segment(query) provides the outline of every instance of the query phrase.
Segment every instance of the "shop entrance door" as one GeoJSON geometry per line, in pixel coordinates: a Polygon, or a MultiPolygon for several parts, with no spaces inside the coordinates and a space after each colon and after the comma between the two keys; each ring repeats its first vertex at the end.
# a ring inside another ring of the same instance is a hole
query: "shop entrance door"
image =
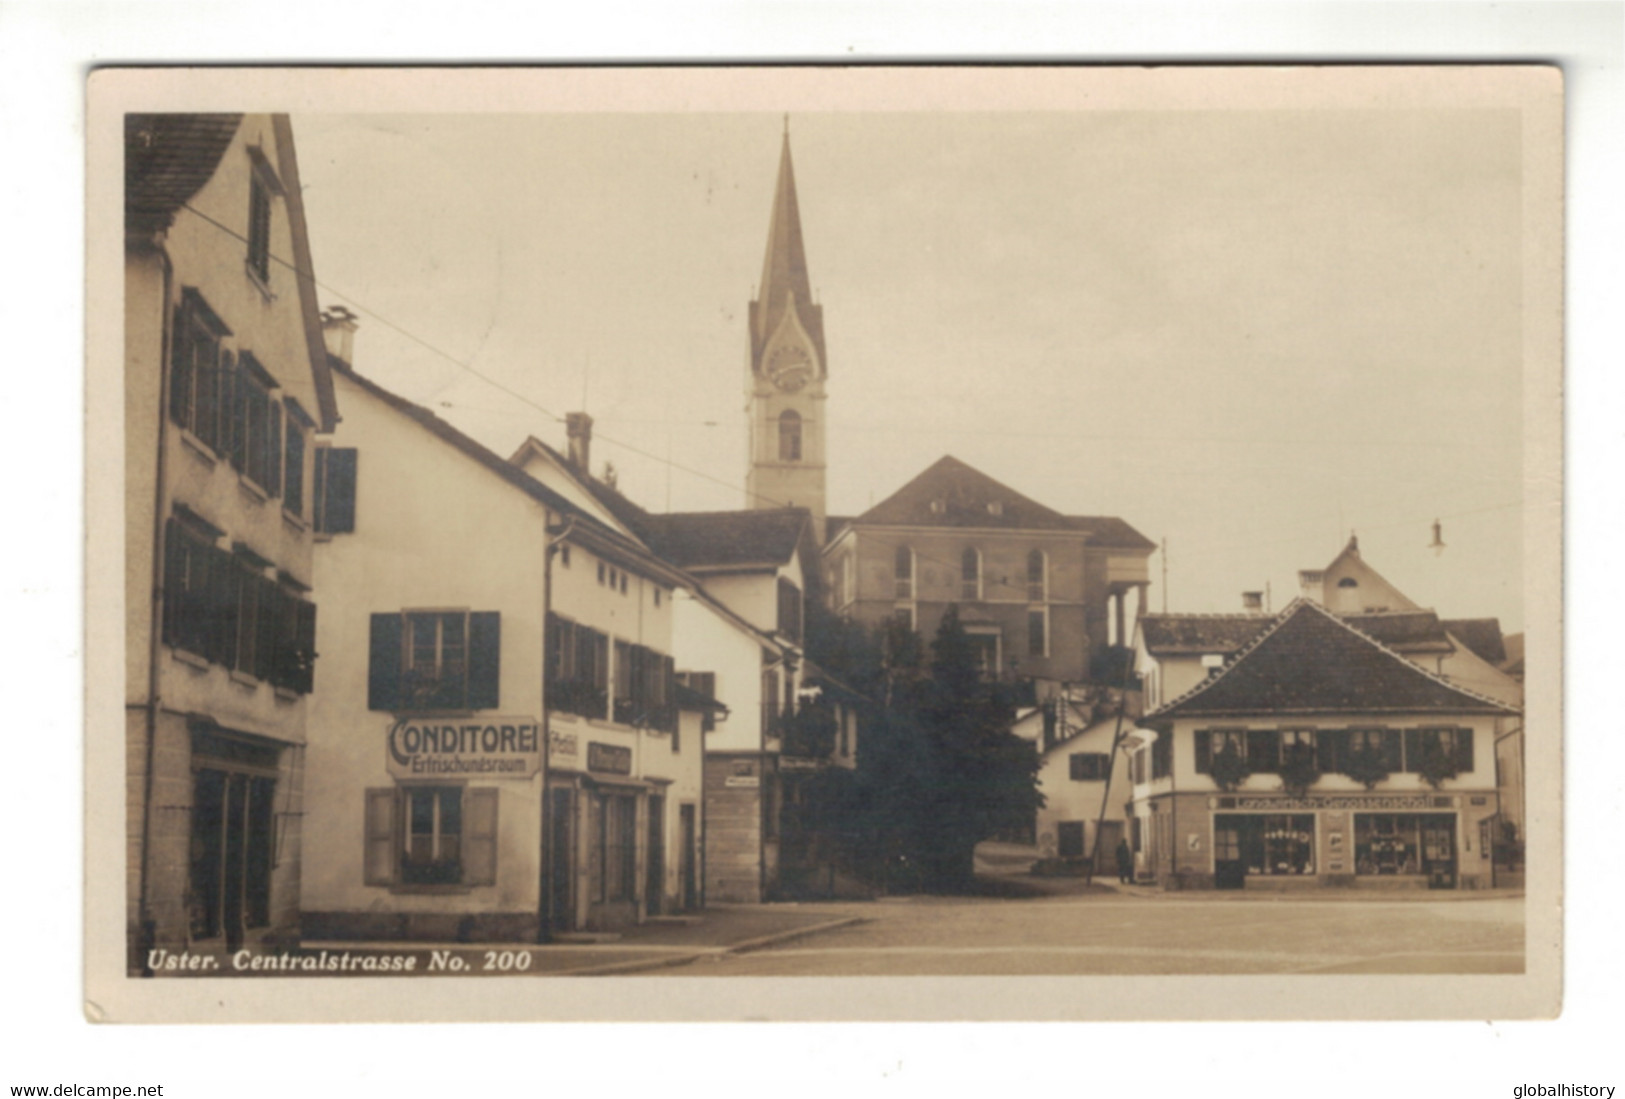
{"type": "Polygon", "coordinates": [[[684,910],[693,910],[699,908],[699,896],[697,866],[697,851],[698,843],[695,806],[691,804],[680,805],[681,861],[680,868],[684,910]]]}
{"type": "Polygon", "coordinates": [[[269,924],[272,859],[274,779],[203,767],[195,773],[192,816],[190,894],[192,939],[224,939],[228,949],[236,950],[242,945],[247,929],[269,924]]]}
{"type": "Polygon", "coordinates": [[[1429,889],[1456,889],[1457,868],[1456,863],[1455,818],[1451,815],[1430,815],[1422,819],[1422,841],[1423,869],[1427,876],[1429,889]]]}
{"type": "Polygon", "coordinates": [[[646,915],[659,915],[663,909],[665,863],[664,814],[665,797],[652,794],[648,799],[648,812],[645,905],[646,915]]]}
{"type": "Polygon", "coordinates": [[[1242,849],[1245,817],[1215,817],[1214,845],[1215,857],[1215,889],[1244,889],[1246,875],[1246,865],[1242,849]]]}
{"type": "Polygon", "coordinates": [[[548,815],[550,878],[549,914],[551,931],[569,931],[575,929],[574,894],[573,886],[575,875],[573,812],[574,808],[573,790],[567,787],[554,787],[548,790],[548,815]]]}

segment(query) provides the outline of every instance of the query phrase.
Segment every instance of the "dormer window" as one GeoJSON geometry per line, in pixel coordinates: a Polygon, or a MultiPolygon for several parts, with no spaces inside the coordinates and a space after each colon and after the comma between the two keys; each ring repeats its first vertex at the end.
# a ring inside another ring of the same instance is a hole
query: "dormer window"
{"type": "Polygon", "coordinates": [[[1003,515],[1003,505],[1002,501],[989,501],[986,506],[989,514],[996,517],[1003,515]]]}
{"type": "Polygon", "coordinates": [[[942,515],[945,511],[945,502],[941,499],[933,499],[929,504],[929,510],[934,515],[942,515]]]}
{"type": "Polygon", "coordinates": [[[1338,588],[1343,589],[1352,589],[1358,587],[1358,581],[1352,577],[1344,577],[1338,581],[1338,588]]]}

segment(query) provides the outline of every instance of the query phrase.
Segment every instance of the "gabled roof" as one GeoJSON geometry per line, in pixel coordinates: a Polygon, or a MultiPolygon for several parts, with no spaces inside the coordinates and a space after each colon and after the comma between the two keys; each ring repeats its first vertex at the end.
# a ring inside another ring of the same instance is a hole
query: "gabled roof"
{"type": "Polygon", "coordinates": [[[1507,662],[1509,653],[1497,618],[1444,620],[1442,627],[1475,654],[1490,664],[1499,666],[1507,662]]]}
{"type": "Polygon", "coordinates": [[[806,508],[645,515],[641,534],[652,551],[683,568],[736,568],[748,566],[775,567],[790,562],[809,528],[810,514],[806,508]]]}
{"type": "Polygon", "coordinates": [[[1146,717],[1142,724],[1183,716],[1244,716],[1286,714],[1454,713],[1513,714],[1516,710],[1429,673],[1309,600],[1298,599],[1216,674],[1146,717]]]}
{"type": "Polygon", "coordinates": [[[328,361],[333,371],[417,423],[426,430],[568,520],[566,537],[645,575],[662,579],[678,587],[697,588],[695,581],[633,540],[624,536],[554,490],[546,486],[433,413],[361,375],[342,360],[330,355],[328,361]]]}
{"type": "Polygon", "coordinates": [[[578,468],[563,454],[534,436],[529,436],[511,458],[511,462],[517,463],[528,449],[535,449],[549,458],[612,516],[639,537],[643,538],[642,526],[651,514],[619,491],[578,468]]]}
{"type": "Polygon", "coordinates": [[[949,454],[944,456],[887,498],[850,522],[856,525],[872,525],[1021,530],[1052,530],[1084,534],[1090,546],[1152,550],[1155,545],[1121,519],[1110,517],[1067,516],[1029,498],[949,454]]]}

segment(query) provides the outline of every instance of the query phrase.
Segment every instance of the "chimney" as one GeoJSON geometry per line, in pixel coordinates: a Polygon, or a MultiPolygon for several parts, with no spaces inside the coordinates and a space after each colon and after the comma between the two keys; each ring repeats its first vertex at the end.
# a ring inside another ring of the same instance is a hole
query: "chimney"
{"type": "Polygon", "coordinates": [[[353,365],[353,348],[354,334],[358,327],[356,314],[340,304],[328,308],[321,313],[324,341],[329,355],[340,360],[347,366],[353,365]]]}
{"type": "Polygon", "coordinates": [[[1259,591],[1247,591],[1242,593],[1242,605],[1245,613],[1253,615],[1263,615],[1263,593],[1259,591]]]}
{"type": "Polygon", "coordinates": [[[571,464],[581,475],[590,477],[590,454],[592,419],[586,412],[571,412],[566,415],[567,438],[568,442],[567,455],[571,464]]]}
{"type": "Polygon", "coordinates": [[[1325,574],[1324,570],[1299,570],[1300,593],[1302,597],[1317,603],[1324,603],[1324,584],[1325,574]]]}

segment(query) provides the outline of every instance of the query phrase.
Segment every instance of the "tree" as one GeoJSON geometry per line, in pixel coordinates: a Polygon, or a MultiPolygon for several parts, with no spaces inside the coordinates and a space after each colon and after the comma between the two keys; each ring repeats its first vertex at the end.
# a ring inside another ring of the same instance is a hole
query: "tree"
{"type": "Polygon", "coordinates": [[[957,607],[949,607],[932,643],[929,676],[921,682],[917,700],[918,724],[925,741],[922,772],[930,782],[921,799],[926,816],[921,832],[925,841],[919,855],[928,888],[960,889],[972,881],[975,844],[1005,827],[1030,820],[1043,801],[1035,783],[1039,758],[1029,743],[1009,732],[1015,716],[1010,687],[984,679],[977,653],[959,620],[957,607]]]}

